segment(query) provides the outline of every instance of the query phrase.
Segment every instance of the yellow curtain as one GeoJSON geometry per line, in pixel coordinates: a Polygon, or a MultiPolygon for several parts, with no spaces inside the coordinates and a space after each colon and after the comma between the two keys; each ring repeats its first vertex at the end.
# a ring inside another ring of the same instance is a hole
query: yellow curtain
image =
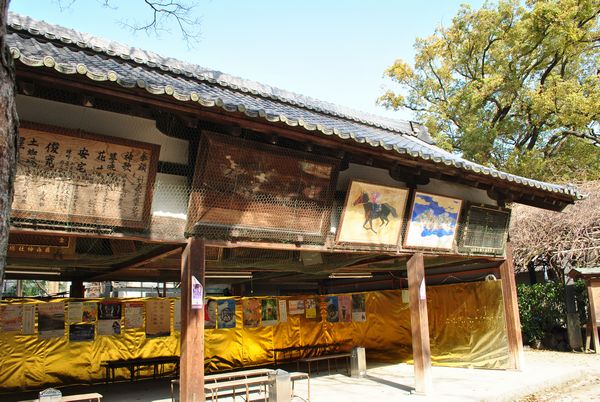
{"type": "MultiPolygon", "coordinates": [[[[236,327],[229,329],[206,329],[205,334],[205,356],[208,372],[273,363],[274,357],[273,349],[320,344],[345,343],[347,350],[353,346],[366,347],[368,359],[393,362],[410,361],[412,352],[411,347],[410,312],[408,304],[403,302],[401,290],[366,292],[366,322],[330,322],[326,320],[326,306],[324,296],[303,296],[319,300],[317,319],[308,319],[303,315],[290,315],[288,310],[287,321],[271,326],[243,327],[242,298],[236,298],[236,327]]],[[[58,383],[86,383],[103,381],[105,372],[100,363],[108,360],[178,355],[180,350],[180,333],[173,328],[173,315],[176,299],[171,298],[171,336],[147,338],[144,329],[123,329],[120,336],[95,336],[94,341],[69,342],[67,326],[63,337],[39,340],[37,335],[20,335],[13,333],[0,333],[0,389],[30,389],[58,383]]],[[[434,364],[469,367],[508,368],[508,351],[500,281],[427,287],[427,294],[432,360],[434,364]]],[[[27,300],[3,300],[1,305],[21,303],[28,304],[46,302],[27,300]]],[[[119,299],[124,302],[150,300],[147,298],[119,299]]],[[[304,298],[303,297],[277,297],[278,301],[304,298]]],[[[68,303],[70,299],[57,299],[49,303],[68,303]]],[[[125,371],[118,371],[117,375],[124,379],[129,374],[125,371]]],[[[91,298],[84,301],[100,301],[91,298]]]]}

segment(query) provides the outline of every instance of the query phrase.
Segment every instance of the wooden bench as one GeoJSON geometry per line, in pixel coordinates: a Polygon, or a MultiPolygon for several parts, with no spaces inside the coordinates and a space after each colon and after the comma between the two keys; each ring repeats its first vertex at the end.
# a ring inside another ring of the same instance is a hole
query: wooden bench
{"type": "Polygon", "coordinates": [[[298,359],[327,354],[338,353],[344,350],[350,349],[344,346],[350,344],[352,340],[340,340],[342,341],[328,343],[303,345],[301,346],[293,346],[281,348],[273,348],[274,362],[275,366],[278,367],[279,363],[293,361],[297,361],[298,359]]]}
{"type": "Polygon", "coordinates": [[[311,374],[311,364],[316,362],[317,370],[317,374],[319,371],[319,361],[326,361],[329,375],[331,372],[331,367],[330,362],[334,360],[336,371],[338,371],[337,361],[341,359],[345,359],[348,375],[350,375],[350,363],[351,353],[339,353],[337,354],[324,355],[312,357],[299,359],[297,362],[298,371],[300,368],[300,364],[304,362],[307,366],[307,370],[309,375],[311,374]]]}
{"type": "MultiPolygon", "coordinates": [[[[210,392],[212,401],[217,401],[220,395],[222,397],[222,391],[232,391],[226,395],[231,396],[234,400],[237,393],[235,389],[243,388],[245,392],[247,402],[251,391],[254,391],[253,387],[258,387],[258,391],[263,390],[265,401],[268,399],[267,388],[269,381],[268,375],[274,371],[270,369],[252,369],[234,372],[214,374],[205,376],[205,392],[210,392]]],[[[292,387],[292,398],[295,394],[295,381],[305,379],[307,380],[307,401],[310,402],[310,381],[309,374],[301,372],[293,372],[289,374],[292,387]]],[[[181,382],[177,379],[171,380],[171,400],[175,402],[174,391],[174,386],[181,382]]]]}
{"type": "Polygon", "coordinates": [[[218,382],[205,383],[205,392],[208,391],[211,395],[211,401],[215,402],[218,401],[219,395],[221,391],[230,390],[232,399],[235,400],[236,394],[236,389],[243,388],[245,392],[246,398],[245,400],[248,401],[250,395],[251,387],[258,387],[259,390],[262,389],[264,394],[264,401],[268,402],[268,396],[266,388],[269,382],[269,376],[259,376],[257,377],[252,377],[234,380],[218,382]]]}
{"type": "MultiPolygon", "coordinates": [[[[224,373],[220,373],[208,375],[204,377],[205,384],[215,383],[219,381],[225,381],[241,379],[245,379],[262,376],[266,376],[274,370],[268,369],[263,368],[261,369],[253,369],[238,371],[224,373]]],[[[171,400],[174,401],[174,389],[175,385],[179,386],[180,380],[178,379],[172,379],[171,382],[171,400]]]]}
{"type": "Polygon", "coordinates": [[[292,393],[291,398],[293,399],[295,395],[296,397],[295,390],[295,381],[305,379],[307,380],[307,402],[310,402],[310,377],[308,373],[300,372],[291,372],[290,374],[289,372],[292,388],[292,393]]]}
{"type": "Polygon", "coordinates": [[[139,373],[142,367],[153,367],[153,379],[163,374],[164,374],[164,364],[173,364],[176,366],[175,371],[177,372],[180,360],[179,356],[162,356],[162,357],[128,359],[125,359],[108,361],[102,362],[101,366],[105,368],[106,379],[106,383],[113,382],[115,381],[115,369],[125,368],[129,370],[130,376],[130,381],[133,382],[136,377],[139,378],[139,373]]]}
{"type": "MultiPolygon", "coordinates": [[[[61,402],[94,402],[92,401],[100,402],[103,396],[98,393],[86,393],[88,394],[83,394],[64,396],[61,397],[61,402]]],[[[19,401],[22,402],[39,402],[39,399],[32,399],[34,400],[19,401]]]]}

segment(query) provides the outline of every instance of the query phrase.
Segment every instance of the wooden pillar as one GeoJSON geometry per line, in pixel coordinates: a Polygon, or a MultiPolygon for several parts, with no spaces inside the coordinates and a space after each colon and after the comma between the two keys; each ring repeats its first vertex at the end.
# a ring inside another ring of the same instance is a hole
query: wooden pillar
{"type": "Polygon", "coordinates": [[[180,402],[205,402],[204,383],[204,307],[198,305],[199,300],[203,305],[204,287],[205,255],[204,239],[190,238],[182,254],[181,291],[181,346],[180,369],[180,402]],[[196,296],[200,293],[194,293],[194,299],[191,294],[198,291],[193,286],[201,283],[201,297],[196,296]]]}
{"type": "Polygon", "coordinates": [[[424,260],[422,253],[416,253],[407,261],[409,296],[411,321],[412,343],[415,379],[415,392],[418,394],[426,394],[432,392],[431,365],[431,358],[428,319],[426,293],[425,289],[424,260]]]}
{"type": "Polygon", "coordinates": [[[589,306],[589,321],[588,325],[591,329],[591,334],[594,346],[594,350],[596,354],[600,353],[600,343],[598,331],[597,320],[597,313],[600,306],[596,305],[594,298],[595,298],[595,292],[599,292],[600,290],[597,283],[592,283],[592,280],[586,279],[587,290],[588,294],[589,306]],[[596,290],[593,289],[596,288],[596,290]]]}
{"type": "Polygon", "coordinates": [[[515,280],[512,245],[509,241],[506,245],[506,258],[500,266],[500,270],[503,300],[508,342],[509,354],[509,364],[512,369],[522,370],[524,361],[522,336],[515,280]]]}
{"type": "Polygon", "coordinates": [[[69,293],[69,297],[74,298],[84,298],[85,288],[82,280],[72,280],[70,286],[69,293]]]}

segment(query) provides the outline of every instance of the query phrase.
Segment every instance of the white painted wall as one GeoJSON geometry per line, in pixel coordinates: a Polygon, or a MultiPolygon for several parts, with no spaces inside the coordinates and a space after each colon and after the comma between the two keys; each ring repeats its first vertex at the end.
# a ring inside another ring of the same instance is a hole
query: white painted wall
{"type": "Polygon", "coordinates": [[[17,95],[17,108],[20,120],[45,124],[74,129],[80,129],[92,133],[121,138],[130,139],[160,145],[161,149],[159,159],[163,161],[188,164],[188,146],[186,141],[170,137],[163,134],[156,128],[154,120],[140,118],[91,108],[52,101],[21,95],[17,95]]]}
{"type": "MultiPolygon", "coordinates": [[[[487,192],[484,190],[460,184],[447,182],[435,179],[431,179],[429,184],[422,186],[417,186],[417,189],[426,192],[458,198],[475,203],[491,205],[497,206],[496,201],[488,197],[487,192]]],[[[351,180],[356,179],[363,180],[368,182],[401,187],[406,187],[406,183],[397,181],[391,178],[387,170],[362,165],[350,164],[348,169],[340,173],[337,185],[337,191],[347,191],[351,180]]]]}

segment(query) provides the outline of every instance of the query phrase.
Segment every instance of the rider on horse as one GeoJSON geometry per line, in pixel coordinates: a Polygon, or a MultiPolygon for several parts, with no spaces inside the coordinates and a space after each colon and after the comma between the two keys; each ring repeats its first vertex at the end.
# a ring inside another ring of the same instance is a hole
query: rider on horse
{"type": "Polygon", "coordinates": [[[372,204],[371,208],[373,208],[371,212],[374,217],[381,209],[381,205],[380,201],[381,199],[381,195],[379,192],[375,191],[370,193],[370,201],[372,204]]]}

